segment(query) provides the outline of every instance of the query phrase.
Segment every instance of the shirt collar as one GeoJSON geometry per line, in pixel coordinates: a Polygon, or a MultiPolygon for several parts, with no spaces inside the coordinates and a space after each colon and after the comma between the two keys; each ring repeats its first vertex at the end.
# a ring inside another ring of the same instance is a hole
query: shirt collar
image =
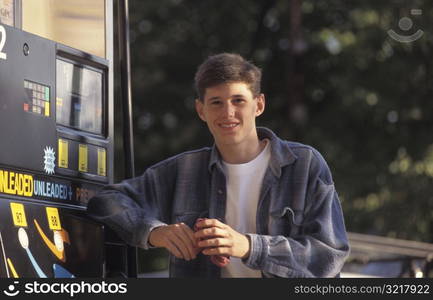
{"type": "MultiPolygon", "coordinates": [[[[257,127],[257,133],[260,140],[266,138],[270,140],[271,145],[271,152],[270,167],[275,176],[280,177],[281,175],[281,168],[294,162],[297,158],[297,157],[290,148],[290,147],[287,143],[276,136],[270,129],[263,127],[257,127]]],[[[214,144],[212,148],[208,168],[210,173],[212,171],[212,167],[217,163],[221,168],[221,160],[219,152],[215,144],[214,144]]]]}

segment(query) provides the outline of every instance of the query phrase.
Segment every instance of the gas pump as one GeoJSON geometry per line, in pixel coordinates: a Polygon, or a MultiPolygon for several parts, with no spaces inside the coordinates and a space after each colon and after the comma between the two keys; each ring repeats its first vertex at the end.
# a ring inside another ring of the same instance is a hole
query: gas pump
{"type": "Polygon", "coordinates": [[[79,0],[0,0],[0,227],[0,276],[13,278],[26,277],[106,277],[114,274],[128,276],[128,254],[131,250],[104,226],[91,220],[85,213],[87,201],[104,185],[113,181],[113,0],[79,0]]]}

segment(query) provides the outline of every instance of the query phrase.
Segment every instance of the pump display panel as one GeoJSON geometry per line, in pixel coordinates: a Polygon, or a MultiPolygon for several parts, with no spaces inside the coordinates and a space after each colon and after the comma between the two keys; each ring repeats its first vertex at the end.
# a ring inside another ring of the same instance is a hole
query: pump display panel
{"type": "Polygon", "coordinates": [[[57,59],[56,64],[56,120],[58,124],[99,135],[103,135],[103,116],[102,112],[103,108],[103,73],[98,70],[84,67],[62,59],[57,59]]]}

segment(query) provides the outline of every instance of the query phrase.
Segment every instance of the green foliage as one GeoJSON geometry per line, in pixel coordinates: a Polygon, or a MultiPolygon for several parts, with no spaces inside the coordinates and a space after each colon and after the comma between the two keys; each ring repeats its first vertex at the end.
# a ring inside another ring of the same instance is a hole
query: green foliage
{"type": "Polygon", "coordinates": [[[296,1],[213,1],[172,0],[144,1],[130,1],[130,15],[136,166],[139,173],[151,164],[180,152],[212,144],[212,140],[204,125],[195,114],[193,80],[195,69],[208,54],[223,52],[237,52],[252,60],[264,70],[263,90],[266,94],[267,106],[265,113],[258,121],[258,125],[268,126],[283,137],[312,145],[321,151],[331,167],[344,210],[348,230],[424,241],[433,243],[433,91],[432,56],[433,50],[432,1],[382,1],[304,0],[299,8],[295,8],[296,1]],[[391,28],[397,31],[399,19],[404,16],[412,17],[414,31],[421,28],[425,33],[420,39],[411,43],[401,43],[394,40],[386,33],[391,28]],[[293,25],[297,11],[301,12],[302,20],[300,30],[293,25]],[[411,8],[422,9],[422,16],[410,16],[411,8]]]}

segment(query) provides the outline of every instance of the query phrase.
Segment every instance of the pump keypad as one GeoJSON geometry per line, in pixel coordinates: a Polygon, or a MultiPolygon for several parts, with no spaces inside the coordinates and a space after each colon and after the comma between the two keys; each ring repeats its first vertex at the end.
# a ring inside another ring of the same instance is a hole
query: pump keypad
{"type": "Polygon", "coordinates": [[[30,81],[24,80],[24,87],[27,97],[24,103],[23,107],[24,111],[37,114],[48,117],[50,116],[50,87],[30,81]]]}

